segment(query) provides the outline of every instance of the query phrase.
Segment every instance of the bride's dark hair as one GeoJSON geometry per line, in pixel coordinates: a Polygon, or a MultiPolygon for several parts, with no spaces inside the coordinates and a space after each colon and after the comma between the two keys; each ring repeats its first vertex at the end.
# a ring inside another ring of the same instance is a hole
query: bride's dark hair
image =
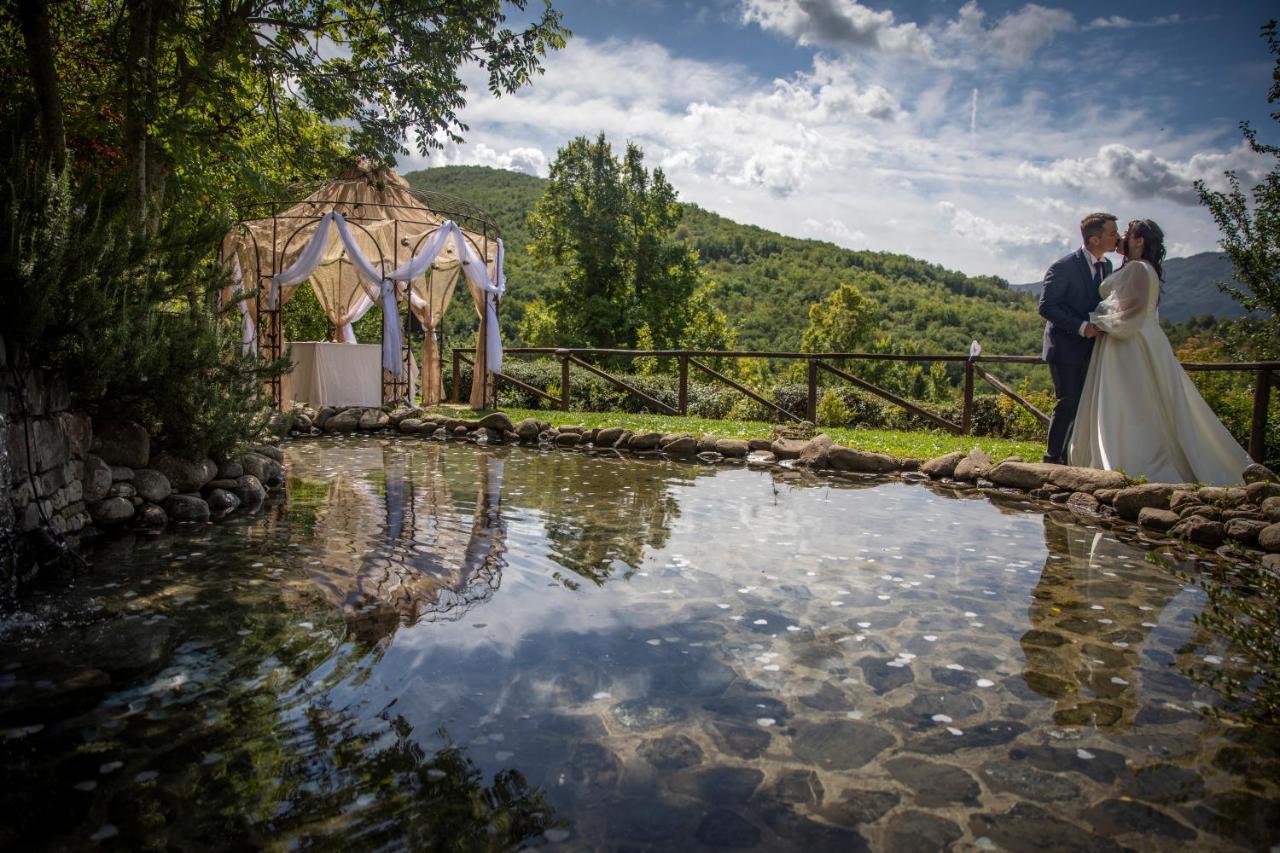
{"type": "Polygon", "coordinates": [[[1127,227],[1127,234],[1145,240],[1141,258],[1151,263],[1161,281],[1163,281],[1163,272],[1162,267],[1166,254],[1163,231],[1153,220],[1132,220],[1127,227]]]}

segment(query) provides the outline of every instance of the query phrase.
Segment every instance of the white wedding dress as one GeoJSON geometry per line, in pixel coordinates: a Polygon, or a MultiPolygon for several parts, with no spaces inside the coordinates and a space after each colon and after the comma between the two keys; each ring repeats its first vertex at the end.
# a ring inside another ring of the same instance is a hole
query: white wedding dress
{"type": "Polygon", "coordinates": [[[1103,281],[1099,290],[1102,301],[1088,319],[1107,334],[1097,337],[1080,401],[1068,455],[1070,465],[1121,471],[1131,477],[1143,476],[1150,482],[1234,485],[1243,483],[1243,470],[1253,461],[1213,413],[1179,363],[1158,321],[1160,282],[1151,264],[1133,259],[1103,281]]]}

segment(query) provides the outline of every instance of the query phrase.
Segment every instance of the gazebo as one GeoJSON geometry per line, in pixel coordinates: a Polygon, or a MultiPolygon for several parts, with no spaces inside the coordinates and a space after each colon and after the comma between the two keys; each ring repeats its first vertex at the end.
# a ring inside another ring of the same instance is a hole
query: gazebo
{"type": "Polygon", "coordinates": [[[502,266],[503,246],[497,224],[483,210],[443,194],[416,190],[389,167],[373,167],[363,158],[336,178],[295,201],[264,202],[250,208],[257,215],[236,223],[221,242],[220,255],[233,280],[220,296],[223,305],[239,304],[244,349],[274,360],[289,351],[296,365],[289,385],[276,380],[271,390],[277,405],[283,406],[299,392],[330,399],[307,399],[315,405],[365,403],[413,399],[415,370],[407,328],[410,311],[425,332],[421,355],[421,394],[423,405],[443,400],[442,347],[436,333],[460,278],[467,281],[479,321],[470,405],[480,408],[494,401],[492,374],[502,368],[497,308],[505,288],[502,266]],[[309,282],[337,341],[304,345],[284,341],[282,313],[302,283],[309,282]],[[357,344],[352,326],[377,303],[383,312],[381,358],[340,344],[357,344]],[[303,376],[306,390],[295,388],[303,376]]]}

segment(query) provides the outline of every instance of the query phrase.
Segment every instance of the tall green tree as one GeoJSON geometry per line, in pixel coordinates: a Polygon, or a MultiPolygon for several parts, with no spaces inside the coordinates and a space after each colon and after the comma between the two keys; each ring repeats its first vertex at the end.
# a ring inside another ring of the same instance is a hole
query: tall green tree
{"type": "MultiPolygon", "coordinates": [[[[569,33],[549,3],[522,28],[506,27],[507,12],[525,10],[528,0],[280,0],[193,0],[87,0],[81,3],[53,4],[38,0],[12,0],[4,6],[4,31],[22,35],[3,48],[7,67],[21,69],[6,96],[33,108],[44,148],[56,159],[78,130],[128,176],[128,205],[136,221],[155,220],[175,180],[201,185],[232,169],[265,142],[307,163],[318,133],[327,144],[347,134],[351,149],[386,161],[405,151],[409,137],[422,154],[460,136],[466,128],[458,116],[468,90],[461,76],[468,64],[482,67],[491,94],[513,93],[539,73],[546,52],[563,46],[569,33]],[[79,107],[83,121],[67,122],[53,112],[79,107]]],[[[6,120],[18,110],[4,109],[6,120]]]]}
{"type": "MultiPolygon", "coordinates": [[[[1262,142],[1248,121],[1240,125],[1245,139],[1252,151],[1273,161],[1271,170],[1246,194],[1236,173],[1225,173],[1230,187],[1226,192],[1210,190],[1202,180],[1195,183],[1201,201],[1209,210],[1222,234],[1220,244],[1232,262],[1235,278],[1249,288],[1248,292],[1226,284],[1218,285],[1249,310],[1265,314],[1260,321],[1241,321],[1238,327],[1246,330],[1249,347],[1257,357],[1280,358],[1280,206],[1280,146],[1262,142]]],[[[1273,19],[1262,28],[1262,35],[1275,59],[1267,102],[1275,104],[1280,100],[1280,35],[1277,30],[1277,21],[1273,19]]],[[[1271,113],[1271,118],[1280,124],[1279,109],[1271,113]]]]}
{"type": "Polygon", "coordinates": [[[801,352],[855,352],[868,338],[875,327],[876,319],[876,306],[855,283],[842,283],[830,294],[819,302],[811,304],[809,311],[809,324],[801,337],[801,352]]]}
{"type": "Polygon", "coordinates": [[[642,336],[658,348],[676,347],[692,319],[691,302],[701,282],[696,251],[673,236],[683,214],[675,192],[660,169],[646,170],[640,148],[629,143],[622,158],[616,157],[602,132],[594,142],[580,136],[561,149],[552,165],[546,190],[528,219],[532,240],[528,248],[537,266],[562,268],[564,274],[542,303],[529,306],[521,333],[527,343],[632,348],[642,336]]]}

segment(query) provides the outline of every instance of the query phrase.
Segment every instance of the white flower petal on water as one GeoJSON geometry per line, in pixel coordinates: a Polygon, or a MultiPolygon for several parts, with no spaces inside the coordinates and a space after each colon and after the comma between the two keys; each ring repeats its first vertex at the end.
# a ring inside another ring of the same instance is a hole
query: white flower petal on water
{"type": "Polygon", "coordinates": [[[923,638],[926,641],[932,643],[937,641],[938,637],[935,635],[924,635],[923,638]]]}
{"type": "Polygon", "coordinates": [[[1095,758],[1094,754],[1082,748],[1078,748],[1076,752],[1078,758],[1085,760],[1091,760],[1095,758]]]}
{"type": "Polygon", "coordinates": [[[657,646],[661,644],[661,640],[657,638],[647,639],[646,643],[653,646],[657,646]]]}
{"type": "Polygon", "coordinates": [[[756,720],[757,724],[762,727],[771,727],[777,722],[774,718],[763,717],[756,720]]]}
{"type": "Polygon", "coordinates": [[[601,691],[593,694],[592,699],[596,700],[605,699],[611,699],[612,697],[611,693],[605,691],[601,691]]]}
{"type": "Polygon", "coordinates": [[[931,717],[932,721],[940,723],[949,723],[954,720],[949,716],[944,714],[936,714],[931,717]]]}
{"type": "Polygon", "coordinates": [[[960,736],[964,734],[963,730],[953,727],[947,727],[947,731],[954,736],[960,736]]]}
{"type": "Polygon", "coordinates": [[[992,680],[984,678],[980,678],[975,682],[978,687],[985,688],[989,688],[994,686],[994,682],[992,680]]]}

